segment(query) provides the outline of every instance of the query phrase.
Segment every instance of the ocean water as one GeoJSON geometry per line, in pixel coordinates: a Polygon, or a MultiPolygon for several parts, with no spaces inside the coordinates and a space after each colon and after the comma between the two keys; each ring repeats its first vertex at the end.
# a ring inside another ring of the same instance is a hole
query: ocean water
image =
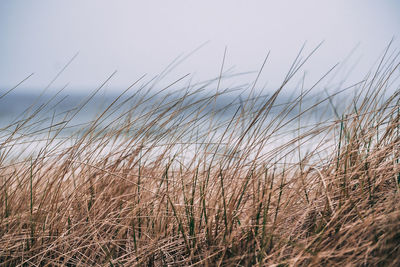
{"type": "MultiPolygon", "coordinates": [[[[235,148],[230,146],[228,136],[251,138],[254,131],[245,132],[250,124],[255,122],[259,125],[258,134],[268,136],[268,141],[264,143],[263,154],[276,153],[278,158],[280,145],[291,143],[286,149],[290,150],[290,146],[295,148],[300,143],[292,141],[300,135],[317,127],[322,127],[335,120],[334,114],[326,102],[299,116],[299,113],[306,110],[321,100],[317,95],[302,99],[302,104],[292,96],[280,96],[269,111],[256,115],[261,107],[267,103],[270,98],[269,94],[252,97],[235,93],[223,94],[216,98],[211,94],[189,94],[183,102],[178,100],[183,96],[182,92],[162,95],[135,93],[118,98],[118,95],[94,95],[75,94],[45,95],[12,93],[0,99],[0,153],[26,158],[35,155],[43,148],[61,150],[72,145],[89,129],[95,125],[91,132],[98,132],[97,141],[101,144],[101,137],[126,125],[130,125],[118,139],[104,149],[104,153],[126,143],[126,139],[139,137],[149,143],[154,142],[161,148],[172,141],[183,144],[174,149],[185,151],[188,158],[193,157],[199,143],[220,143],[217,153],[230,153],[235,148]],[[143,125],[151,125],[144,134],[140,132],[143,125]],[[47,142],[50,138],[55,138],[50,147],[47,142]],[[150,140],[154,135],[158,140],[150,140]],[[229,131],[225,131],[229,125],[229,131]]],[[[317,137],[306,145],[302,153],[306,153],[321,144],[317,137]]],[[[246,150],[245,146],[238,150],[246,150]]],[[[330,143],[325,141],[325,147],[330,143]]]]}

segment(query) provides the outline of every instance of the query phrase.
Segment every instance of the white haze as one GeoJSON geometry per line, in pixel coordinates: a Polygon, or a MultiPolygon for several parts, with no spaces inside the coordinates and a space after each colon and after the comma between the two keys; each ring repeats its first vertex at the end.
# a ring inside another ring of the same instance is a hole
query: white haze
{"type": "MultiPolygon", "coordinates": [[[[307,78],[311,83],[317,79],[333,65],[344,60],[354,47],[358,48],[340,74],[343,78],[354,63],[359,64],[348,80],[358,81],[380,55],[392,37],[400,37],[400,3],[395,0],[382,1],[366,0],[346,0],[324,1],[318,0],[294,1],[255,1],[211,0],[126,1],[96,0],[43,1],[1,0],[0,8],[0,94],[32,73],[36,73],[20,88],[43,89],[76,52],[80,54],[51,87],[57,89],[69,82],[69,90],[90,90],[101,84],[114,70],[118,71],[109,86],[110,90],[122,90],[143,74],[148,74],[149,78],[159,73],[179,55],[186,54],[202,44],[208,42],[172,72],[166,82],[190,73],[193,80],[198,81],[218,76],[225,47],[227,47],[226,69],[233,67],[235,72],[254,71],[259,68],[267,52],[272,52],[262,77],[262,84],[268,82],[268,87],[276,86],[282,79],[302,45],[306,41],[306,54],[322,41],[325,42],[304,68],[307,73],[307,78]]],[[[245,82],[255,78],[254,74],[241,78],[245,82]]],[[[398,47],[400,42],[395,39],[393,46],[398,47]]]]}

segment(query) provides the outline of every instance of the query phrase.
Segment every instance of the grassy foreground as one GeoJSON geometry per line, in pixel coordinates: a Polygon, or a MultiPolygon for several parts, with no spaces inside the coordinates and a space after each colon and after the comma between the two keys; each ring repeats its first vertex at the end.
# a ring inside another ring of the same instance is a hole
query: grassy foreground
{"type": "Polygon", "coordinates": [[[306,89],[286,103],[277,103],[283,88],[303,63],[294,64],[281,88],[269,96],[258,95],[253,91],[243,100],[221,105],[217,99],[228,91],[218,88],[217,93],[207,96],[201,93],[203,88],[213,84],[187,86],[179,92],[159,96],[151,90],[152,84],[134,83],[131,96],[118,98],[91,122],[75,133],[65,134],[74,116],[86,103],[61,115],[61,120],[55,114],[46,120],[39,114],[54,104],[52,99],[40,106],[27,111],[24,117],[0,131],[0,266],[183,266],[188,265],[259,266],[400,266],[400,211],[399,192],[400,170],[400,120],[399,89],[395,84],[398,66],[394,61],[383,59],[377,69],[353,88],[359,93],[343,108],[335,108],[333,95],[317,99],[311,97],[311,90],[306,89]],[[333,116],[320,116],[320,121],[309,120],[327,109],[333,116]]]}

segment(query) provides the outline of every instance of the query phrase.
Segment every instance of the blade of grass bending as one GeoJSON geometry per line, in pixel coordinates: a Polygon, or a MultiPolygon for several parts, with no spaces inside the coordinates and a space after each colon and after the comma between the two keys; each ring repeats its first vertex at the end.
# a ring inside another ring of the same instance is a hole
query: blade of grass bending
{"type": "Polygon", "coordinates": [[[225,240],[228,231],[228,227],[227,212],[226,203],[224,187],[223,176],[222,171],[220,168],[219,174],[221,190],[223,205],[223,212],[225,228],[224,239],[225,240]]]}
{"type": "Polygon", "coordinates": [[[21,81],[16,85],[4,93],[0,96],[0,99],[4,97],[15,89],[27,80],[32,76],[35,74],[33,73],[32,73],[29,75],[21,81]]]}
{"type": "MultiPolygon", "coordinates": [[[[237,211],[239,211],[239,207],[242,201],[243,197],[245,193],[249,182],[253,176],[254,169],[253,169],[249,172],[251,173],[247,175],[246,180],[243,186],[240,194],[239,197],[236,207],[235,211],[235,215],[232,217],[234,218],[236,214],[237,211]]],[[[230,232],[232,231],[233,223],[232,221],[230,232]]]]}
{"type": "MultiPolygon", "coordinates": [[[[137,215],[138,217],[138,237],[140,240],[141,236],[141,210],[140,206],[141,194],[140,190],[141,186],[141,156],[142,150],[140,150],[140,154],[138,162],[138,172],[137,191],[138,196],[137,194],[138,201],[137,199],[138,211],[137,215]]],[[[136,238],[134,235],[135,239],[135,251],[137,247],[136,244],[136,238]]],[[[133,231],[135,232],[134,228],[133,231]]]]}
{"type": "Polygon", "coordinates": [[[34,231],[33,214],[33,164],[32,159],[31,157],[30,172],[30,214],[31,238],[31,244],[33,247],[34,241],[34,231]]]}
{"type": "MultiPolygon", "coordinates": [[[[397,120],[397,139],[399,139],[400,135],[400,127],[399,120],[397,120]]],[[[397,178],[397,182],[399,187],[400,187],[400,173],[399,171],[397,178]]],[[[400,118],[400,108],[398,108],[397,111],[397,118],[400,118]]],[[[399,158],[398,158],[396,159],[398,165],[400,160],[399,158]]],[[[396,156],[398,157],[400,156],[396,156]]]]}
{"type": "MultiPolygon", "coordinates": [[[[265,247],[267,244],[266,237],[267,231],[266,227],[268,216],[270,205],[271,203],[272,191],[274,183],[275,173],[276,167],[275,165],[273,171],[272,175],[269,190],[267,203],[265,208],[264,206],[263,218],[262,233],[262,241],[261,239],[262,244],[261,245],[262,249],[260,252],[261,258],[263,258],[264,253],[263,251],[265,247]]],[[[268,174],[268,170],[266,167],[264,175],[267,184],[268,174]]]]}
{"type": "Polygon", "coordinates": [[[275,211],[273,224],[269,242],[269,249],[271,250],[273,247],[273,236],[274,238],[273,232],[275,231],[278,214],[281,201],[282,193],[283,193],[283,189],[285,185],[285,165],[283,168],[282,174],[281,183],[279,187],[279,192],[278,199],[275,211]]]}
{"type": "Polygon", "coordinates": [[[194,202],[196,189],[198,177],[198,169],[199,167],[197,166],[194,178],[194,180],[192,180],[192,194],[190,202],[190,214],[189,231],[189,235],[192,237],[193,241],[193,247],[197,246],[196,245],[196,238],[195,227],[196,221],[194,215],[194,202]]]}
{"type": "Polygon", "coordinates": [[[167,196],[168,201],[170,204],[173,211],[175,217],[178,223],[178,227],[183,237],[187,251],[188,251],[189,254],[191,251],[186,235],[186,234],[181,221],[177,213],[175,206],[172,201],[169,195],[170,194],[165,195],[167,196]]]}
{"type": "MultiPolygon", "coordinates": [[[[203,215],[204,215],[204,220],[206,231],[206,238],[208,245],[211,245],[211,236],[210,227],[208,223],[208,218],[206,202],[206,197],[205,193],[207,182],[205,181],[204,180],[201,186],[200,184],[200,193],[201,199],[202,209],[200,217],[200,225],[199,225],[201,228],[201,224],[203,215]]],[[[208,178],[210,175],[210,169],[208,169],[207,176],[208,178]]],[[[206,180],[208,179],[207,177],[206,180]]]]}

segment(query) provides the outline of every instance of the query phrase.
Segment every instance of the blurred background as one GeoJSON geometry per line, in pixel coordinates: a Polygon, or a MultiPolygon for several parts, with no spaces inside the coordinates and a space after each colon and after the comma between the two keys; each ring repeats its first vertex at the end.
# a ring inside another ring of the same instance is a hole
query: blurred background
{"type": "MultiPolygon", "coordinates": [[[[281,108],[302,90],[308,90],[338,62],[336,69],[327,75],[302,102],[303,109],[362,80],[369,71],[375,68],[390,42],[389,58],[399,53],[400,23],[400,0],[341,0],[329,1],[313,0],[289,1],[249,0],[245,1],[225,0],[212,1],[176,0],[161,1],[105,0],[0,0],[0,140],[15,132],[40,140],[27,142],[36,150],[42,136],[47,136],[53,125],[63,129],[61,135],[69,138],[73,132],[78,134],[122,92],[142,76],[146,75],[108,111],[106,118],[99,124],[100,128],[130,117],[120,115],[132,108],[141,97],[127,98],[142,88],[144,93],[150,87],[153,91],[148,96],[161,91],[170,84],[179,81],[164,91],[171,94],[166,102],[178,99],[187,88],[195,90],[201,87],[198,83],[219,77],[223,65],[223,79],[207,85],[201,93],[191,98],[204,99],[227,88],[235,92],[220,96],[212,105],[197,107],[205,113],[220,109],[228,116],[220,119],[227,120],[246,99],[246,95],[253,87],[262,97],[257,98],[257,104],[261,106],[282,83],[295,60],[298,66],[314,49],[318,48],[281,92],[271,113],[279,114],[281,108]],[[259,79],[257,75],[268,53],[270,53],[259,79]],[[102,85],[113,72],[112,78],[102,85]],[[100,87],[96,95],[90,95],[100,87]]],[[[326,101],[301,121],[306,126],[323,120],[335,119],[331,106],[326,101]]],[[[339,113],[358,91],[355,86],[329,100],[339,113]]],[[[162,101],[160,94],[135,108],[132,116],[157,109],[157,103],[162,101]]],[[[207,132],[209,123],[205,123],[203,131],[207,132]]],[[[400,76],[400,71],[393,76],[400,76]]]]}
{"type": "MultiPolygon", "coordinates": [[[[138,86],[148,82],[168,68],[168,74],[157,82],[152,88],[157,91],[188,74],[189,75],[167,90],[173,91],[219,76],[226,48],[226,53],[223,70],[231,74],[246,73],[222,80],[221,88],[235,88],[239,91],[251,88],[266,55],[270,54],[256,87],[267,94],[278,88],[303,45],[302,60],[321,43],[321,45],[282,93],[287,95],[299,88],[299,81],[309,88],[336,64],[341,63],[315,90],[327,90],[331,93],[360,81],[382,55],[386,47],[392,40],[391,51],[395,53],[399,47],[400,27],[400,1],[350,0],[323,1],[317,0],[289,1],[285,0],[279,1],[254,0],[248,1],[223,0],[215,1],[171,0],[167,1],[89,0],[56,1],[52,0],[1,0],[0,8],[0,97],[17,85],[19,86],[0,99],[0,126],[13,121],[33,103],[41,105],[62,88],[69,98],[64,100],[61,96],[52,102],[62,101],[57,107],[67,110],[81,102],[84,96],[95,90],[115,71],[115,75],[98,93],[104,97],[89,103],[86,111],[79,116],[88,118],[112,101],[112,96],[118,95],[141,76],[146,75],[138,86]],[[36,96],[43,93],[44,97],[39,102],[36,96]]],[[[211,93],[215,92],[217,84],[208,85],[205,91],[211,93]]],[[[49,109],[45,114],[53,112],[49,109]]]]}
{"type": "MultiPolygon", "coordinates": [[[[272,51],[261,78],[270,89],[280,84],[302,45],[306,42],[305,55],[317,46],[320,42],[325,41],[317,52],[304,67],[310,82],[314,82],[335,64],[349,58],[338,80],[353,70],[348,79],[355,81],[361,79],[379,57],[394,36],[394,46],[398,48],[400,33],[400,0],[346,0],[324,1],[313,0],[297,1],[268,1],[262,0],[241,1],[223,0],[215,1],[171,0],[167,1],[81,0],[58,1],[48,0],[1,0],[0,5],[0,93],[14,86],[30,74],[35,74],[20,86],[24,92],[42,91],[72,57],[79,52],[78,56],[54,83],[49,90],[57,90],[68,83],[67,92],[81,92],[92,90],[101,84],[113,71],[118,70],[107,90],[122,91],[143,74],[150,78],[158,74],[178,57],[187,55],[197,48],[201,47],[171,72],[165,80],[165,84],[190,72],[192,80],[199,81],[219,76],[225,46],[227,51],[224,69],[230,69],[236,73],[258,70],[268,51],[272,51]]],[[[255,78],[255,74],[240,77],[245,83],[255,78]]]]}

